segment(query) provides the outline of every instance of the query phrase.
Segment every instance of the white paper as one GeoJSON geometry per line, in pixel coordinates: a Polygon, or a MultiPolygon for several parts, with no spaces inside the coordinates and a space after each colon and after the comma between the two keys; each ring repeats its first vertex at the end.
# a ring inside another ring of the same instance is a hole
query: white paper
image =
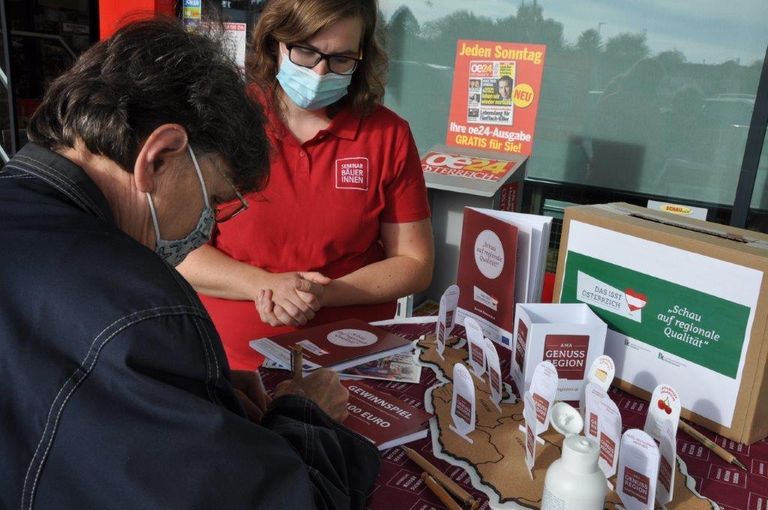
{"type": "Polygon", "coordinates": [[[475,376],[481,379],[486,371],[484,342],[484,338],[482,330],[477,322],[473,319],[468,317],[464,323],[467,339],[468,358],[469,364],[475,376]]]}
{"type": "Polygon", "coordinates": [[[536,418],[537,422],[536,433],[537,436],[547,430],[549,426],[550,413],[556,397],[558,382],[558,376],[555,368],[550,362],[546,361],[538,364],[534,372],[530,388],[531,397],[536,404],[536,418]]]}
{"type": "MultiPolygon", "coordinates": [[[[253,340],[249,343],[250,347],[258,352],[278,365],[288,368],[292,366],[291,351],[281,346],[268,338],[260,338],[262,339],[253,340]]],[[[302,367],[304,371],[315,370],[321,366],[305,359],[304,358],[302,367]]]]}
{"type": "Polygon", "coordinates": [[[473,379],[466,367],[461,363],[455,363],[453,370],[453,396],[451,408],[452,423],[448,427],[470,443],[474,442],[467,436],[475,430],[476,416],[476,405],[475,388],[473,379]]]}
{"type": "Polygon", "coordinates": [[[639,429],[631,429],[626,431],[622,437],[620,449],[618,473],[616,490],[626,510],[653,510],[654,506],[659,463],[660,457],[658,447],[651,436],[639,429]]]}
{"type": "Polygon", "coordinates": [[[547,250],[549,242],[552,218],[547,216],[526,214],[507,211],[501,211],[485,209],[476,209],[490,216],[515,226],[518,230],[517,245],[518,249],[515,279],[515,297],[517,303],[531,303],[540,301],[547,250]]]}

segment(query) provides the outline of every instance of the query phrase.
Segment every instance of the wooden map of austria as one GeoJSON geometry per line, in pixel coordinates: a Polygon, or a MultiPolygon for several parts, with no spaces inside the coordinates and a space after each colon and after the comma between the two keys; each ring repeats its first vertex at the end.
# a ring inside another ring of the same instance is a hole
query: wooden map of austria
{"type": "MultiPolygon", "coordinates": [[[[448,338],[443,360],[437,353],[434,333],[421,339],[418,344],[421,349],[420,361],[435,371],[439,381],[444,381],[428,389],[425,395],[425,406],[428,411],[433,412],[436,420],[430,420],[432,441],[435,456],[465,469],[471,477],[473,486],[486,493],[493,508],[512,509],[540,509],[546,471],[552,462],[560,457],[563,436],[551,429],[541,435],[546,444],[537,446],[534,479],[530,478],[525,462],[524,438],[519,426],[524,424],[522,401],[514,402],[506,385],[500,413],[490,400],[490,391],[487,379],[481,383],[475,379],[477,405],[476,428],[469,436],[473,441],[472,445],[450,429],[453,384],[450,378],[455,363],[467,361],[467,350],[458,347],[458,338],[448,338]]],[[[673,501],[665,508],[679,510],[708,510],[718,508],[716,504],[696,493],[694,481],[687,476],[685,464],[678,458],[673,501]]],[[[624,508],[617,494],[610,490],[604,507],[611,510],[624,508]]],[[[610,481],[615,484],[615,477],[610,481]]]]}

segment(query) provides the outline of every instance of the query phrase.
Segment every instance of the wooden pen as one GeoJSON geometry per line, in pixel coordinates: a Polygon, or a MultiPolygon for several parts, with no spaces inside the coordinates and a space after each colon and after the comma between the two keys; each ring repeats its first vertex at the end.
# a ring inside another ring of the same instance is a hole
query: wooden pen
{"type": "Polygon", "coordinates": [[[739,461],[735,456],[699,432],[680,419],[679,424],[679,428],[703,444],[707,448],[727,462],[735,465],[745,470],[747,470],[746,466],[739,461]]]}
{"type": "Polygon", "coordinates": [[[421,475],[422,482],[423,480],[427,486],[449,510],[461,510],[461,507],[441,485],[431,476],[427,472],[423,472],[421,475]]]}
{"type": "Polygon", "coordinates": [[[463,503],[468,505],[474,510],[480,505],[469,493],[460,487],[452,480],[417,452],[405,446],[400,446],[408,457],[432,477],[440,484],[463,503]]]}
{"type": "Polygon", "coordinates": [[[296,344],[292,346],[291,352],[292,372],[292,376],[294,381],[301,380],[303,377],[303,348],[300,344],[296,344]]]}

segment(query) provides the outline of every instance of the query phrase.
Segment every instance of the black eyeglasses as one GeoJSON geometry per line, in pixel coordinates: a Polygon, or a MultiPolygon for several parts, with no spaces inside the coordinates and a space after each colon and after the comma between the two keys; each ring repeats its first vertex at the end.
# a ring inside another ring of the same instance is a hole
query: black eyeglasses
{"type": "Polygon", "coordinates": [[[248,204],[240,192],[235,189],[236,198],[229,202],[215,206],[214,211],[214,221],[217,223],[225,222],[233,218],[248,208],[248,204]]]}
{"type": "Polygon", "coordinates": [[[221,223],[230,220],[248,208],[248,203],[233,183],[218,167],[214,165],[216,171],[229,185],[233,190],[235,194],[235,198],[225,203],[214,206],[214,221],[217,223],[221,223]]]}
{"type": "Polygon", "coordinates": [[[325,54],[313,48],[296,44],[286,44],[290,61],[297,65],[308,68],[313,68],[323,60],[327,61],[329,70],[335,74],[344,75],[348,75],[353,74],[362,59],[336,54],[325,54]]]}

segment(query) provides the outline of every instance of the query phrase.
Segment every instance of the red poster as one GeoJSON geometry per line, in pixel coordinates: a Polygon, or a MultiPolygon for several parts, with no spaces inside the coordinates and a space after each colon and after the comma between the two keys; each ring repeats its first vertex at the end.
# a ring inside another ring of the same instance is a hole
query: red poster
{"type": "Polygon", "coordinates": [[[457,46],[449,121],[446,143],[451,146],[488,149],[526,155],[531,155],[546,47],[545,45],[467,40],[458,40],[457,46]]]}

